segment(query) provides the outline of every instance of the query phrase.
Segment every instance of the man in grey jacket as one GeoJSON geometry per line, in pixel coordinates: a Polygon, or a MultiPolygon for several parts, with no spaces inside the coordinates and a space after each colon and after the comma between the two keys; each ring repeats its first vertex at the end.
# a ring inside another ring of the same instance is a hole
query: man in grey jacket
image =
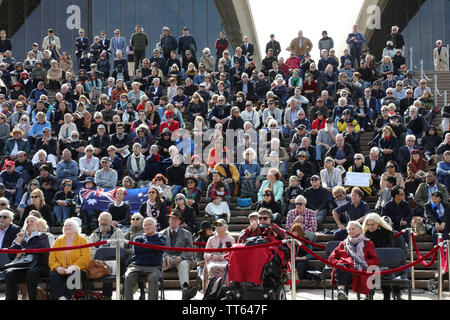
{"type": "Polygon", "coordinates": [[[330,49],[334,48],[334,42],[332,38],[330,37],[328,37],[328,35],[327,31],[323,31],[322,33],[322,37],[319,41],[319,50],[321,51],[325,49],[328,53],[330,50],[330,49]]]}
{"type": "MultiPolygon", "coordinates": [[[[163,271],[173,268],[178,268],[178,275],[182,292],[182,300],[189,300],[196,296],[197,290],[196,286],[190,286],[189,281],[189,269],[194,267],[194,256],[192,252],[181,252],[165,251],[163,255],[163,271]]],[[[182,220],[182,215],[180,210],[174,210],[169,216],[169,227],[159,233],[167,238],[167,247],[186,248],[193,248],[192,235],[189,231],[180,227],[182,220]]]]}
{"type": "Polygon", "coordinates": [[[99,189],[112,189],[116,188],[118,176],[117,171],[113,169],[111,169],[111,160],[107,157],[103,157],[101,160],[102,169],[98,170],[95,174],[95,178],[94,179],[99,189]]]}

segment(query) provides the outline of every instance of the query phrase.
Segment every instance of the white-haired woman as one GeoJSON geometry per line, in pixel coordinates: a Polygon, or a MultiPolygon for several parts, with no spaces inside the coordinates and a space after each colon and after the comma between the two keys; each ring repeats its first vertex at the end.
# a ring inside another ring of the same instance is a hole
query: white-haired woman
{"type": "MultiPolygon", "coordinates": [[[[370,213],[366,218],[362,226],[363,232],[365,236],[374,243],[375,248],[386,248],[395,247],[394,233],[392,227],[381,217],[376,213],[370,213]]],[[[384,300],[390,300],[391,288],[382,286],[382,290],[384,295],[384,300]]],[[[394,288],[393,292],[397,299],[397,300],[401,300],[401,292],[399,288],[394,288]]]]}
{"type": "Polygon", "coordinates": [[[243,153],[243,163],[239,164],[239,169],[240,179],[242,183],[241,188],[241,197],[250,197],[256,200],[257,188],[256,184],[258,176],[260,176],[261,170],[260,166],[257,160],[257,155],[256,151],[252,148],[247,148],[243,153]]]}
{"type": "MultiPolygon", "coordinates": [[[[360,223],[356,221],[350,221],[347,226],[348,237],[340,243],[336,249],[331,254],[328,259],[329,263],[340,265],[349,269],[364,271],[370,266],[379,266],[380,262],[375,250],[375,246],[369,239],[365,238],[362,232],[362,227],[360,223]]],[[[351,287],[353,292],[369,295],[370,291],[367,284],[369,275],[352,275],[351,273],[334,268],[332,272],[332,285],[338,288],[337,300],[347,300],[347,289],[351,287]]]]}
{"type": "MultiPolygon", "coordinates": [[[[224,272],[228,262],[225,258],[225,253],[204,253],[205,265],[204,274],[205,282],[205,288],[207,288],[208,284],[209,279],[214,277],[218,278],[220,277],[224,278],[224,272]]],[[[205,249],[220,248],[227,248],[232,247],[235,242],[234,238],[228,233],[228,226],[227,222],[223,219],[219,219],[213,223],[216,228],[215,234],[209,238],[205,249]]]]}
{"type": "Polygon", "coordinates": [[[206,72],[210,73],[214,71],[215,67],[215,58],[212,56],[209,48],[204,48],[202,57],[200,58],[199,63],[205,65],[206,72]]]}
{"type": "MultiPolygon", "coordinates": [[[[5,272],[6,292],[5,291],[6,300],[17,300],[18,283],[23,281],[26,283],[29,297],[30,300],[37,300],[37,288],[40,278],[47,276],[49,271],[48,260],[49,253],[38,253],[35,258],[37,262],[36,265],[28,269],[17,270],[12,269],[5,272]]],[[[18,234],[12,245],[9,249],[42,249],[50,247],[47,234],[39,232],[38,225],[39,219],[36,217],[31,215],[26,218],[24,228],[18,234]]]]}
{"type": "MultiPolygon", "coordinates": [[[[85,273],[88,265],[91,259],[91,253],[88,247],[83,249],[75,250],[56,251],[51,252],[49,257],[50,277],[50,285],[54,299],[59,300],[70,300],[74,294],[74,290],[67,287],[67,278],[72,275],[78,270],[81,277],[86,277],[85,273]]],[[[57,239],[51,248],[56,248],[76,246],[86,245],[88,242],[84,237],[80,235],[81,231],[78,223],[74,218],[70,218],[65,221],[63,229],[63,236],[57,239]]]]}
{"type": "Polygon", "coordinates": [[[134,143],[132,150],[133,150],[132,155],[128,158],[127,162],[127,166],[129,174],[130,177],[135,181],[142,179],[145,173],[146,162],[146,158],[145,157],[141,152],[141,150],[142,146],[138,143],[134,143]]]}

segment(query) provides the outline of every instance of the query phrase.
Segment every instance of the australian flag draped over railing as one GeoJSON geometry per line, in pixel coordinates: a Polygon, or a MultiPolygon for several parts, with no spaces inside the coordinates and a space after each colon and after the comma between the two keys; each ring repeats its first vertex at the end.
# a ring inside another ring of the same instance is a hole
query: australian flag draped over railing
{"type": "MultiPolygon", "coordinates": [[[[80,192],[81,210],[107,211],[109,204],[115,201],[114,193],[115,189],[111,190],[97,189],[82,189],[80,192]]],[[[148,200],[148,186],[147,188],[137,189],[127,189],[126,191],[127,193],[125,197],[124,202],[128,202],[131,208],[130,213],[134,213],[139,212],[140,207],[142,203],[148,200]]]]}

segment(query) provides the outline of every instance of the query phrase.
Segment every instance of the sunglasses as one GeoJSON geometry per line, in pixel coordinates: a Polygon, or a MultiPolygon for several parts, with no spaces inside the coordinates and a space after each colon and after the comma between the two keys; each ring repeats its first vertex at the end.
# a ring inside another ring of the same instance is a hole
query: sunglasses
{"type": "Polygon", "coordinates": [[[302,206],[305,204],[301,203],[295,203],[296,206],[302,206]]]}
{"type": "Polygon", "coordinates": [[[0,206],[7,206],[7,203],[0,203],[0,206]]]}
{"type": "Polygon", "coordinates": [[[261,221],[270,220],[270,218],[268,217],[258,217],[258,220],[263,220],[261,221]]]}
{"type": "Polygon", "coordinates": [[[0,219],[8,219],[11,217],[7,216],[0,216],[0,219]]]}
{"type": "Polygon", "coordinates": [[[69,186],[72,187],[72,184],[65,184],[62,186],[67,187],[69,186]]]}
{"type": "Polygon", "coordinates": [[[357,160],[361,160],[362,161],[364,159],[358,158],[353,159],[356,161],[357,160]]]}
{"type": "Polygon", "coordinates": [[[133,218],[130,220],[134,221],[138,221],[142,219],[138,218],[133,218]]]}
{"type": "Polygon", "coordinates": [[[394,168],[394,166],[387,166],[386,168],[391,169],[389,168],[394,168]]]}
{"type": "Polygon", "coordinates": [[[312,178],[311,181],[318,181],[320,179],[316,178],[312,178]]]}
{"type": "Polygon", "coordinates": [[[271,195],[273,194],[267,193],[265,194],[264,195],[264,196],[269,197],[273,196],[271,195]]]}
{"type": "Polygon", "coordinates": [[[33,199],[41,198],[39,196],[31,196],[32,200],[33,199]]]}
{"type": "Polygon", "coordinates": [[[147,193],[149,194],[156,194],[156,191],[151,191],[149,192],[147,193]]]}

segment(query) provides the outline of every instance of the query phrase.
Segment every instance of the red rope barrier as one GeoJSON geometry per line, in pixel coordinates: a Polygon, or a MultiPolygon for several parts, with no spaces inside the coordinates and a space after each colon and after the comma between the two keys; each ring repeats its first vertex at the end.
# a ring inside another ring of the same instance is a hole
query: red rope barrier
{"type": "MultiPolygon", "coordinates": [[[[421,255],[417,246],[416,240],[414,235],[415,234],[411,232],[410,234],[411,236],[413,245],[418,259],[422,258],[421,257],[421,255]]],[[[435,259],[434,259],[428,263],[424,262],[421,263],[424,265],[424,266],[429,267],[433,264],[435,259]]]]}
{"type": "MultiPolygon", "coordinates": [[[[378,273],[382,276],[406,270],[420,263],[432,255],[433,255],[432,262],[434,263],[435,259],[436,259],[439,248],[440,247],[436,246],[429,252],[418,260],[404,266],[393,269],[380,272],[378,273]]],[[[331,267],[347,272],[354,274],[361,275],[365,275],[369,274],[365,271],[360,271],[353,269],[348,268],[332,263],[326,259],[325,259],[314,253],[314,252],[304,245],[301,247],[308,253],[315,258],[331,267]]]]}
{"type": "Polygon", "coordinates": [[[231,252],[235,251],[255,249],[273,246],[281,245],[283,241],[276,241],[269,243],[262,244],[251,246],[243,247],[221,248],[202,249],[200,248],[183,248],[169,247],[152,245],[134,242],[129,241],[130,246],[131,245],[149,249],[164,251],[183,252],[195,252],[208,253],[227,252],[231,252]]]}
{"type": "Polygon", "coordinates": [[[318,248],[324,249],[327,247],[324,245],[318,244],[302,238],[298,237],[294,235],[289,232],[286,231],[286,234],[293,238],[302,242],[318,248]]]}
{"type": "Polygon", "coordinates": [[[395,239],[404,234],[404,231],[402,231],[398,232],[398,233],[394,235],[394,239],[395,239]]]}
{"type": "Polygon", "coordinates": [[[108,241],[100,241],[102,242],[97,242],[79,246],[66,247],[54,248],[31,249],[0,249],[0,253],[14,254],[25,253],[44,253],[58,251],[74,250],[93,247],[100,246],[108,243],[106,242],[108,241]]]}

